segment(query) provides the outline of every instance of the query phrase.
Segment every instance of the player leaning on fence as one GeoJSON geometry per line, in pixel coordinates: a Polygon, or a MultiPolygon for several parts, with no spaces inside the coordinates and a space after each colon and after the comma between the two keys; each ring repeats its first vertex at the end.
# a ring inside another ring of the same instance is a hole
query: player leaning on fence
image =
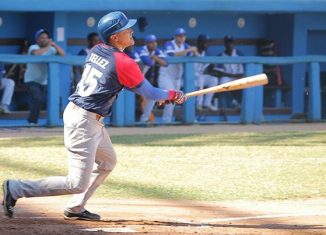
{"type": "Polygon", "coordinates": [[[84,72],[75,92],[69,98],[70,102],[64,112],[64,142],[68,152],[69,164],[67,176],[59,176],[36,180],[4,180],[3,185],[4,199],[3,203],[5,215],[12,218],[17,199],[24,197],[37,197],[70,194],[74,194],[64,211],[65,219],[99,220],[100,216],[90,212],[85,209],[86,202],[114,168],[116,164],[116,155],[109,136],[104,127],[103,117],[110,115],[112,105],[116,99],[119,92],[125,88],[142,95],[149,99],[158,100],[163,100],[167,103],[183,103],[186,99],[185,95],[180,91],[154,88],[143,76],[137,64],[122,51],[134,43],[132,26],[137,22],[133,19],[129,19],[121,12],[111,12],[101,18],[98,24],[98,31],[104,43],[94,46],[87,57],[84,72]]]}

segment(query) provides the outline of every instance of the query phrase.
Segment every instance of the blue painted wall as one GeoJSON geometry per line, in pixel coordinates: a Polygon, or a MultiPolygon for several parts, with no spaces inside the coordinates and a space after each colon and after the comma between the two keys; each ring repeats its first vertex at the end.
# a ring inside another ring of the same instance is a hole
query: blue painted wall
{"type": "MultiPolygon", "coordinates": [[[[200,34],[206,34],[213,38],[222,38],[227,34],[231,34],[236,38],[261,38],[265,37],[266,33],[265,15],[253,14],[231,14],[191,12],[157,12],[153,13],[143,12],[126,12],[129,18],[133,18],[146,17],[148,24],[144,32],[140,32],[138,26],[134,27],[134,36],[139,39],[143,38],[148,34],[154,34],[159,38],[172,38],[175,30],[178,27],[182,27],[186,29],[188,38],[195,38],[200,34]],[[237,21],[239,17],[245,18],[246,24],[242,29],[237,26],[237,21]],[[196,18],[197,24],[194,28],[189,27],[188,21],[192,17],[196,18]]],[[[88,27],[86,23],[88,17],[94,17],[98,21],[106,12],[100,13],[86,12],[84,13],[69,13],[68,18],[68,23],[69,31],[67,35],[68,38],[85,38],[88,33],[96,30],[96,24],[92,27],[88,27]]],[[[239,48],[245,55],[256,55],[256,46],[239,46],[239,48]]],[[[68,53],[73,54],[77,54],[79,50],[83,48],[82,46],[68,46],[68,53]]],[[[214,55],[223,50],[223,46],[218,47],[211,47],[208,53],[214,55]]]]}
{"type": "MultiPolygon", "coordinates": [[[[326,30],[326,15],[321,13],[316,14],[308,13],[297,13],[294,17],[294,32],[292,40],[293,42],[293,55],[304,55],[308,54],[308,48],[311,49],[317,47],[312,44],[314,40],[308,40],[309,31],[314,30],[326,30]]],[[[304,88],[307,83],[307,65],[303,64],[294,65],[292,69],[292,88],[293,92],[292,96],[293,104],[293,113],[302,113],[305,111],[304,88]]],[[[316,49],[313,50],[316,52],[316,49]]]]}
{"type": "MultiPolygon", "coordinates": [[[[0,12],[0,16],[2,19],[2,25],[0,28],[0,38],[22,38],[26,37],[26,35],[28,27],[27,28],[26,14],[20,12],[18,13],[0,12]]],[[[17,45],[0,45],[0,52],[3,53],[12,53],[16,54],[19,50],[19,46],[17,45]]]]}
{"type": "MultiPolygon", "coordinates": [[[[326,55],[326,29],[322,30],[308,30],[307,43],[308,44],[307,53],[310,54],[315,55],[313,54],[320,55],[326,55]]],[[[321,71],[324,72],[326,71],[326,64],[324,63],[322,63],[320,67],[321,71]]]]}
{"type": "MultiPolygon", "coordinates": [[[[314,54],[325,54],[326,22],[326,15],[323,13],[284,13],[270,14],[253,12],[249,13],[232,12],[232,11],[223,12],[205,11],[207,12],[185,11],[126,11],[127,15],[132,18],[146,17],[148,23],[145,32],[140,32],[138,26],[134,27],[134,34],[136,38],[141,39],[150,33],[156,34],[158,38],[168,38],[173,37],[174,30],[178,27],[183,27],[186,29],[188,38],[195,38],[200,34],[206,34],[213,38],[221,39],[227,34],[232,34],[235,38],[250,39],[255,39],[266,38],[278,41],[278,55],[283,56],[314,54]],[[239,17],[245,18],[245,27],[239,29],[237,22],[239,17]],[[196,27],[190,28],[188,22],[191,17],[195,18],[197,22],[196,27]]],[[[56,38],[56,27],[65,27],[65,41],[58,43],[66,50],[67,54],[76,55],[84,46],[78,45],[67,45],[67,40],[71,38],[86,38],[87,34],[96,30],[96,26],[100,17],[107,13],[107,11],[59,12],[0,12],[0,16],[3,20],[3,24],[0,28],[0,38],[23,38],[27,37],[31,43],[35,43],[34,38],[35,31],[40,28],[47,28],[55,40],[56,38]],[[89,28],[86,23],[88,17],[95,17],[95,25],[89,28]]],[[[294,113],[302,113],[304,110],[304,89],[306,70],[307,65],[284,66],[282,71],[287,84],[293,87],[294,91],[290,100],[294,101],[293,110],[294,113]]],[[[70,66],[62,67],[60,78],[64,81],[60,90],[62,93],[63,107],[68,96],[70,73],[70,66]]],[[[253,45],[238,45],[237,48],[241,50],[245,55],[257,55],[257,48],[253,45]]],[[[6,46],[1,45],[0,48],[0,53],[17,53],[19,49],[18,45],[6,46]]],[[[223,50],[223,45],[219,46],[213,46],[209,48],[209,55],[215,55],[223,50]]],[[[326,70],[324,63],[320,69],[326,70]]]]}

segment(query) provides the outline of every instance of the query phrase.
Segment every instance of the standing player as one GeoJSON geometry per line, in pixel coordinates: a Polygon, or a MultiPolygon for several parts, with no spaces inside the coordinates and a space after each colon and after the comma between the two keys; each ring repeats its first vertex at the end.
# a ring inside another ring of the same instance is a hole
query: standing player
{"type": "MultiPolygon", "coordinates": [[[[177,28],[175,32],[175,36],[173,40],[166,42],[164,47],[164,51],[167,56],[188,56],[197,54],[197,48],[191,46],[185,42],[186,38],[186,31],[182,28],[177,28]]],[[[182,82],[183,68],[183,64],[171,64],[166,67],[161,67],[158,82],[160,88],[165,89],[171,89],[180,90],[182,82]]],[[[163,123],[169,123],[172,121],[174,106],[174,104],[165,105],[163,113],[163,123]]]]}
{"type": "Polygon", "coordinates": [[[50,177],[38,180],[4,180],[3,185],[3,205],[6,216],[12,217],[17,199],[24,197],[38,197],[70,194],[74,194],[64,211],[64,217],[68,219],[99,220],[100,216],[86,210],[85,206],[88,200],[113,169],[116,164],[116,155],[109,136],[105,129],[103,121],[104,116],[110,115],[112,106],[122,88],[127,88],[150,99],[157,100],[165,100],[165,102],[182,103],[186,100],[186,96],[180,91],[159,89],[152,86],[143,76],[137,64],[122,51],[127,47],[134,44],[132,27],[137,21],[133,19],[129,19],[120,11],[109,13],[101,18],[98,24],[98,32],[105,44],[100,44],[92,48],[86,59],[85,67],[81,81],[78,83],[76,91],[69,98],[70,102],[64,112],[64,142],[68,152],[68,172],[67,176],[50,177]]]}
{"type": "MultiPolygon", "coordinates": [[[[240,78],[243,77],[244,73],[244,69],[242,64],[219,64],[216,69],[219,71],[220,75],[220,84],[223,84],[240,78]]],[[[239,107],[239,101],[241,96],[241,92],[239,91],[232,91],[230,92],[224,92],[220,94],[222,106],[223,108],[227,108],[231,106],[235,108],[239,107]]],[[[235,44],[234,39],[231,35],[227,35],[224,37],[224,41],[225,51],[224,51],[218,55],[220,56],[229,57],[236,57],[244,55],[239,51],[239,50],[235,48],[235,44]]]]}
{"type": "MultiPolygon", "coordinates": [[[[209,88],[210,87],[216,86],[218,83],[218,78],[214,76],[208,74],[204,74],[205,71],[209,65],[210,64],[200,63],[196,63],[195,66],[195,73],[197,80],[197,85],[199,90],[201,90],[205,87],[209,88]]],[[[216,106],[212,105],[212,99],[214,95],[214,93],[209,93],[211,94],[202,95],[197,97],[197,110],[208,109],[212,111],[217,111],[218,108],[216,106]]],[[[207,35],[202,34],[198,36],[197,40],[197,44],[198,52],[199,56],[205,56],[208,48],[208,40],[209,40],[207,35]]]]}
{"type": "MultiPolygon", "coordinates": [[[[145,41],[146,45],[143,46],[140,51],[140,57],[143,63],[143,67],[142,71],[145,77],[153,86],[157,86],[157,82],[159,71],[161,66],[166,66],[167,64],[164,53],[159,49],[157,47],[157,39],[155,35],[151,34],[145,37],[145,41]]],[[[152,115],[152,110],[155,104],[156,100],[148,100],[144,99],[145,104],[143,109],[143,113],[141,116],[140,121],[145,123],[149,121],[150,117],[155,118],[153,114],[152,115]]],[[[155,120],[150,120],[153,121],[155,120]]]]}

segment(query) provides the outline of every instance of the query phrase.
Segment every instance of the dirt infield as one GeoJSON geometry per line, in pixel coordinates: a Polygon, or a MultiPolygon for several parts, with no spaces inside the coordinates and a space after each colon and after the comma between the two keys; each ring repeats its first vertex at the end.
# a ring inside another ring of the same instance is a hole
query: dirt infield
{"type": "MultiPolygon", "coordinates": [[[[6,218],[1,207],[0,212],[0,235],[15,234],[118,234],[221,234],[275,234],[279,235],[292,234],[326,234],[326,198],[302,200],[260,201],[233,201],[211,202],[147,199],[114,200],[110,199],[91,199],[87,207],[90,211],[101,214],[103,220],[98,222],[78,221],[68,221],[63,219],[62,214],[65,204],[69,200],[68,196],[21,199],[17,202],[15,218],[11,219],[6,218]]],[[[144,128],[137,127],[131,128],[123,128],[109,127],[108,130],[111,135],[175,133],[211,133],[234,132],[262,132],[285,131],[311,131],[326,130],[326,122],[316,124],[280,124],[258,125],[216,125],[172,126],[144,128]]],[[[63,136],[63,128],[2,128],[0,132],[0,138],[16,137],[63,136]]]]}
{"type": "Polygon", "coordinates": [[[287,201],[259,201],[253,202],[243,201],[221,202],[177,201],[157,200],[142,200],[138,199],[128,200],[92,199],[87,209],[102,214],[102,221],[98,222],[78,221],[67,221],[62,218],[62,212],[64,208],[64,204],[69,198],[65,197],[56,197],[20,199],[17,205],[15,218],[11,219],[5,218],[1,208],[0,225],[0,234],[127,234],[233,234],[326,234],[326,199],[287,201]]]}

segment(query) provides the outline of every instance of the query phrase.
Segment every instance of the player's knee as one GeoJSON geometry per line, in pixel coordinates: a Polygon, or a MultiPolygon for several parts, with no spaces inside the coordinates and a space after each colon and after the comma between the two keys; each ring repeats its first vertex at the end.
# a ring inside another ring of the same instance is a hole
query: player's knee
{"type": "Polygon", "coordinates": [[[4,82],[3,80],[3,86],[8,89],[10,89],[11,87],[11,89],[15,86],[15,82],[11,79],[7,78],[3,78],[4,82]]]}
{"type": "Polygon", "coordinates": [[[14,80],[10,79],[9,78],[9,83],[12,88],[13,86],[14,88],[15,84],[14,80]]]}
{"type": "Polygon", "coordinates": [[[70,179],[69,186],[70,192],[73,194],[78,194],[82,193],[86,191],[88,187],[88,182],[84,182],[79,179],[72,179],[71,181],[70,179]]]}
{"type": "Polygon", "coordinates": [[[116,154],[117,153],[113,152],[108,156],[107,155],[107,160],[100,163],[100,168],[101,168],[105,171],[109,173],[110,172],[114,169],[117,163],[117,159],[116,154]]]}
{"type": "Polygon", "coordinates": [[[110,172],[114,169],[117,163],[117,158],[115,153],[110,156],[110,160],[107,162],[106,166],[106,170],[110,172]]]}

